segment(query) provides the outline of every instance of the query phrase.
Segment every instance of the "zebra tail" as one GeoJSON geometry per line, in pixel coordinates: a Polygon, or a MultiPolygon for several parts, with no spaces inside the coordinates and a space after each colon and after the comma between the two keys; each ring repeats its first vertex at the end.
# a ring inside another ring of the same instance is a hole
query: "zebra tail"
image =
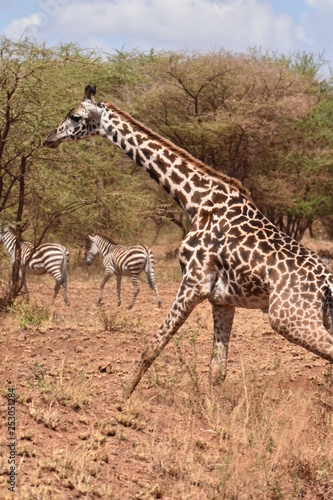
{"type": "Polygon", "coordinates": [[[67,265],[69,258],[69,254],[67,251],[63,256],[63,258],[61,268],[61,278],[59,284],[60,285],[66,283],[67,279],[67,265]]]}
{"type": "Polygon", "coordinates": [[[154,260],[152,252],[150,249],[147,249],[147,254],[146,271],[148,282],[149,285],[152,290],[155,290],[154,270],[154,260]]]}

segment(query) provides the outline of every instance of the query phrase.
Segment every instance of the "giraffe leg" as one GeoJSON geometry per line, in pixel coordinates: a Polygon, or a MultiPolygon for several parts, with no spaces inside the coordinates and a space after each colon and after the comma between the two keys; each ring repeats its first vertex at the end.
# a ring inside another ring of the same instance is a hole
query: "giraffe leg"
{"type": "Polygon", "coordinates": [[[228,347],[235,311],[235,307],[231,306],[224,306],[213,304],[212,305],[214,324],[214,338],[212,354],[210,366],[210,380],[212,384],[216,384],[222,381],[226,378],[227,370],[227,365],[228,347]]]}
{"type": "Polygon", "coordinates": [[[303,310],[300,311],[287,321],[285,321],[272,312],[270,307],[270,323],[273,330],[279,333],[290,341],[301,346],[319,356],[333,363],[333,336],[325,327],[323,323],[323,318],[320,317],[320,313],[312,313],[308,310],[306,316],[303,310]]]}
{"type": "Polygon", "coordinates": [[[175,300],[164,322],[155,335],[150,341],[148,346],[142,355],[141,359],[138,363],[131,377],[128,381],[125,387],[125,394],[128,398],[133,391],[143,376],[161,352],[166,345],[179,329],[198,303],[199,304],[207,297],[200,294],[196,286],[192,283],[184,276],[175,300]]]}
{"type": "Polygon", "coordinates": [[[132,276],[131,279],[133,286],[133,297],[131,302],[128,307],[128,309],[131,309],[133,306],[140,289],[139,285],[139,281],[137,277],[136,276],[132,276]]]}
{"type": "Polygon", "coordinates": [[[97,302],[97,306],[100,306],[103,298],[103,290],[105,285],[111,277],[114,274],[112,273],[110,274],[105,274],[102,281],[100,285],[100,290],[99,297],[97,302]]]}
{"type": "Polygon", "coordinates": [[[122,277],[121,274],[117,274],[117,288],[118,304],[118,308],[121,304],[121,281],[122,277]]]}

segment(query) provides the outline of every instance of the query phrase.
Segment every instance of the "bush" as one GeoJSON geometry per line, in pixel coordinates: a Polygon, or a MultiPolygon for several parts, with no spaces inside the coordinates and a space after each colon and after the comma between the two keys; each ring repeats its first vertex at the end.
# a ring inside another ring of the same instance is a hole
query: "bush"
{"type": "Polygon", "coordinates": [[[37,329],[41,327],[45,322],[49,320],[50,316],[50,312],[48,308],[40,305],[37,301],[33,302],[27,301],[21,303],[17,301],[12,308],[14,314],[18,319],[19,327],[25,330],[30,327],[37,329]]]}

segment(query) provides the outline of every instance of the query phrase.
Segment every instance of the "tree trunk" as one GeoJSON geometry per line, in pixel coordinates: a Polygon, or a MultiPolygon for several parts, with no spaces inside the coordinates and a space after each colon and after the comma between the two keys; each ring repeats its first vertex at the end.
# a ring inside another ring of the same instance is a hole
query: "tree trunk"
{"type": "Polygon", "coordinates": [[[12,281],[10,297],[11,303],[17,297],[21,290],[25,281],[25,272],[23,269],[20,277],[21,259],[21,239],[23,228],[22,223],[22,219],[24,207],[25,185],[26,156],[22,154],[21,161],[20,169],[19,186],[19,200],[16,221],[16,226],[15,230],[16,236],[16,242],[15,259],[12,270],[12,281]]]}

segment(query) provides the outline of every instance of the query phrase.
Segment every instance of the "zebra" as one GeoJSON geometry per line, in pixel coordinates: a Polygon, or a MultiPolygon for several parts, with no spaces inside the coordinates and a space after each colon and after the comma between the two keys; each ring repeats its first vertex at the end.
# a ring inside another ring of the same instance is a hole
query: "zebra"
{"type": "Polygon", "coordinates": [[[97,304],[100,307],[103,296],[103,290],[105,285],[114,273],[117,279],[117,284],[118,306],[121,306],[121,282],[122,276],[130,276],[133,287],[133,297],[127,309],[132,309],[139,291],[139,283],[138,276],[144,271],[146,272],[149,286],[156,293],[159,307],[161,307],[161,302],[157,286],[155,281],[154,268],[154,259],[152,251],[147,247],[142,245],[128,246],[117,244],[108,236],[102,233],[96,233],[94,236],[88,235],[86,261],[89,266],[98,254],[102,256],[105,269],[105,274],[100,285],[100,292],[97,304]]]}
{"type": "MultiPolygon", "coordinates": [[[[48,273],[56,280],[52,302],[53,305],[61,285],[64,287],[64,301],[68,305],[67,288],[67,263],[69,259],[69,252],[65,247],[57,243],[45,243],[36,247],[33,243],[22,239],[21,244],[21,254],[20,277],[23,277],[23,288],[28,298],[29,296],[26,284],[25,274],[40,275],[48,273]]],[[[16,237],[14,230],[10,227],[0,228],[0,242],[3,242],[6,249],[10,255],[12,268],[15,262],[16,237]]]]}

